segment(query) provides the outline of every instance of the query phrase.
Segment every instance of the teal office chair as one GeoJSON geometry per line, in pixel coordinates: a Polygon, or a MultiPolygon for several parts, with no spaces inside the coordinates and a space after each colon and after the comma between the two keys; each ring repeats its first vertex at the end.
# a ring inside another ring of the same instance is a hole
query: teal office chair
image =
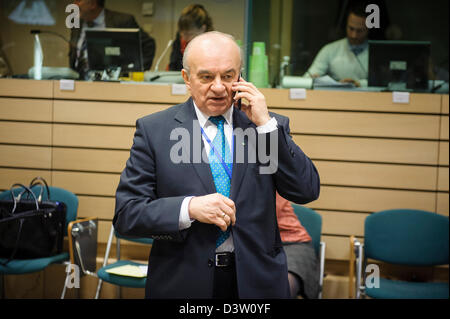
{"type": "MultiPolygon", "coordinates": [[[[69,262],[69,252],[63,252],[61,253],[50,257],[31,259],[13,259],[5,265],[2,265],[8,260],[5,258],[0,258],[0,275],[14,275],[31,273],[41,271],[51,264],[58,263],[69,262]]],[[[67,236],[67,227],[70,222],[76,219],[78,206],[78,199],[76,195],[69,191],[58,187],[49,186],[50,194],[50,200],[62,202],[66,205],[66,215],[65,236],[67,236]]],[[[10,199],[11,195],[10,190],[0,193],[0,200],[10,199]]],[[[31,189],[37,197],[41,192],[41,185],[34,185],[31,189]]],[[[13,192],[16,197],[22,189],[16,187],[13,192]]],[[[48,200],[48,195],[44,190],[42,200],[48,200]]],[[[1,288],[3,292],[3,287],[1,287],[1,288]]]]}
{"type": "Polygon", "coordinates": [[[137,243],[150,245],[153,243],[153,239],[149,238],[131,238],[122,236],[115,231],[112,225],[106,249],[103,265],[97,272],[97,275],[99,279],[96,292],[95,299],[99,298],[103,281],[110,283],[117,286],[117,297],[121,299],[120,287],[145,288],[146,281],[146,277],[141,278],[135,277],[112,274],[107,272],[108,269],[129,265],[134,266],[146,266],[147,264],[138,263],[130,260],[124,260],[120,259],[120,244],[121,240],[125,240],[137,243]],[[116,251],[117,261],[113,263],[109,264],[108,263],[111,246],[114,238],[116,238],[116,251]]]}
{"type": "Polygon", "coordinates": [[[324,273],[325,253],[326,243],[321,241],[322,221],[322,216],[315,211],[309,208],[293,203],[292,204],[295,213],[303,226],[304,226],[311,238],[317,255],[319,257],[320,269],[320,273],[319,280],[320,290],[318,298],[321,299],[322,297],[322,292],[324,273]]]}
{"type": "Polygon", "coordinates": [[[373,284],[369,285],[361,285],[361,279],[366,282],[366,271],[362,270],[366,268],[368,258],[391,264],[410,266],[430,266],[445,265],[449,263],[449,218],[438,214],[420,210],[404,209],[396,209],[377,212],[370,215],[365,219],[364,244],[360,243],[357,239],[353,239],[353,244],[356,262],[355,298],[365,297],[390,299],[398,298],[407,299],[449,299],[449,282],[418,282],[395,280],[383,278],[380,271],[379,286],[373,284]]]}

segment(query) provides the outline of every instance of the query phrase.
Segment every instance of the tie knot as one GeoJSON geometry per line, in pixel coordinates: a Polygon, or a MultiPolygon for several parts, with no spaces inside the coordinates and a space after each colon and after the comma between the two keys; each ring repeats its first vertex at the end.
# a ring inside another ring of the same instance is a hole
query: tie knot
{"type": "Polygon", "coordinates": [[[90,29],[91,28],[95,26],[95,22],[93,21],[87,21],[87,25],[90,29]]]}
{"type": "Polygon", "coordinates": [[[225,118],[221,115],[217,116],[213,116],[209,117],[209,120],[217,126],[218,128],[223,127],[225,120],[225,118]]]}

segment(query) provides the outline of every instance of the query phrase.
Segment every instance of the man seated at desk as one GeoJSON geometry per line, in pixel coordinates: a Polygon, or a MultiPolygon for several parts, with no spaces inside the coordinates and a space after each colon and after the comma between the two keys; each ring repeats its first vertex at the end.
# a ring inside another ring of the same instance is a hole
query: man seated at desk
{"type": "MultiPolygon", "coordinates": [[[[70,67],[80,73],[80,79],[85,79],[88,71],[86,38],[85,33],[86,28],[140,28],[133,16],[128,14],[112,11],[104,8],[105,0],[75,0],[74,3],[80,8],[80,28],[72,28],[70,42],[71,44],[69,53],[70,67]]],[[[141,29],[141,37],[144,69],[149,70],[152,64],[155,52],[155,40],[141,29]]]]}
{"type": "Polygon", "coordinates": [[[325,75],[328,75],[338,81],[346,83],[353,83],[356,87],[367,86],[368,70],[368,29],[366,26],[366,19],[365,6],[359,3],[350,7],[348,13],[346,27],[346,37],[328,44],[321,49],[308,70],[304,76],[313,78],[325,75]]]}

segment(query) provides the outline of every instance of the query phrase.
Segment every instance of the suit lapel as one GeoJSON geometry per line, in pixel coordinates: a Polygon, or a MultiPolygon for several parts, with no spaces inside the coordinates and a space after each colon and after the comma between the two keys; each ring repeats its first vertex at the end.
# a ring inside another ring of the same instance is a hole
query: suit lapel
{"type": "Polygon", "coordinates": [[[187,129],[190,134],[191,138],[190,142],[191,142],[190,148],[191,152],[190,157],[190,162],[197,174],[207,194],[215,193],[216,191],[211,171],[209,164],[203,161],[201,156],[198,160],[194,161],[194,152],[197,152],[197,157],[200,150],[204,153],[205,149],[202,137],[201,138],[200,128],[195,112],[193,103],[191,98],[190,98],[180,109],[175,116],[175,120],[180,121],[180,127],[187,129]],[[194,149],[194,143],[199,143],[198,139],[200,141],[199,148],[194,149]],[[192,125],[196,125],[195,129],[197,134],[194,134],[194,126],[192,125]],[[195,137],[197,141],[193,141],[195,137]]]}
{"type": "MultiPolygon", "coordinates": [[[[237,145],[236,138],[235,134],[233,134],[234,143],[233,152],[233,166],[231,183],[230,196],[231,200],[235,200],[239,192],[242,182],[244,176],[247,169],[248,159],[247,157],[249,144],[247,139],[244,140],[243,145],[237,145]],[[240,153],[242,150],[244,155],[245,160],[241,163],[237,163],[237,147],[240,153]]],[[[233,112],[233,130],[240,129],[244,131],[251,126],[251,122],[243,112],[235,108],[233,112]]]]}
{"type": "MultiPolygon", "coordinates": [[[[175,119],[180,123],[180,127],[187,129],[191,136],[200,140],[201,151],[205,152],[204,142],[201,136],[199,123],[198,123],[191,97],[189,99],[180,109],[175,116],[175,119]],[[195,136],[193,125],[197,125],[198,136],[195,136]]],[[[245,159],[243,163],[237,163],[236,158],[236,139],[233,133],[234,144],[233,151],[233,165],[230,194],[230,198],[234,200],[237,196],[242,183],[243,178],[247,169],[248,163],[247,155],[248,153],[249,144],[246,138],[243,145],[239,145],[240,151],[243,151],[245,155],[245,159]]],[[[216,191],[209,163],[206,163],[202,160],[194,162],[192,153],[200,151],[194,149],[193,145],[191,145],[191,151],[190,162],[193,166],[207,194],[215,193],[216,191]]],[[[235,108],[233,112],[233,129],[239,128],[243,131],[252,126],[252,122],[247,118],[243,112],[235,108]]],[[[190,143],[194,143],[193,138],[192,138],[190,143]]]]}

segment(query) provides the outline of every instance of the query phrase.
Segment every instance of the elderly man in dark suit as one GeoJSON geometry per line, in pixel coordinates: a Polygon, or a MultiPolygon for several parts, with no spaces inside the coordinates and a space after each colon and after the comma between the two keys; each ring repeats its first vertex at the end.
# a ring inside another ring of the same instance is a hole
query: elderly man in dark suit
{"type": "MultiPolygon", "coordinates": [[[[104,7],[104,0],[75,0],[74,3],[80,8],[80,28],[73,28],[71,32],[69,56],[70,67],[80,73],[80,78],[85,78],[86,74],[88,70],[87,65],[87,54],[85,42],[85,28],[89,27],[104,28],[140,28],[132,15],[109,10],[104,7]]],[[[141,29],[140,31],[141,35],[144,70],[150,70],[155,54],[155,40],[141,29]]]]}
{"type": "Polygon", "coordinates": [[[231,36],[213,31],[198,36],[189,43],[184,54],[182,76],[192,95],[186,102],[137,120],[133,146],[117,189],[114,228],[122,235],[154,238],[149,260],[146,293],[147,298],[289,298],[288,269],[276,218],[276,189],[285,198],[297,203],[306,203],[318,198],[320,185],[318,173],[312,162],[294,142],[290,136],[288,118],[268,112],[264,95],[251,83],[244,81],[240,75],[242,61],[239,47],[231,36]],[[265,157],[268,151],[275,164],[269,169],[265,157]],[[239,99],[246,99],[241,108],[237,107],[239,99]]]}

